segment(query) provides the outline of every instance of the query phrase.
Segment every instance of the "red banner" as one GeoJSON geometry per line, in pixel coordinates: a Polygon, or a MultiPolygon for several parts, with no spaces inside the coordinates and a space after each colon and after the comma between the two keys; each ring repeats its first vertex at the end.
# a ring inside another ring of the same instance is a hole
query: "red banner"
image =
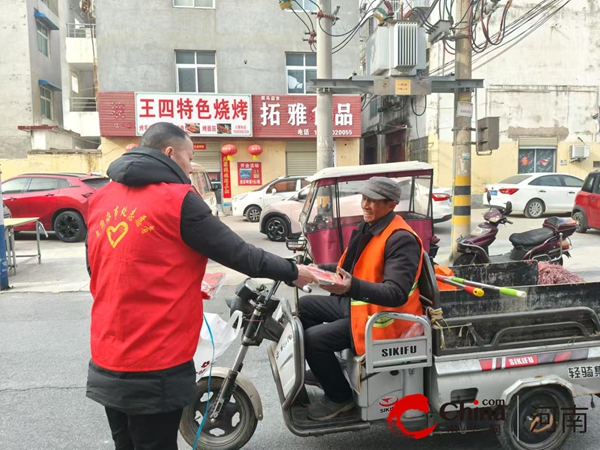
{"type": "MultiPolygon", "coordinates": [[[[316,139],[316,95],[252,95],[253,127],[253,138],[297,138],[316,139]]],[[[361,98],[357,95],[334,95],[333,100],[333,109],[332,113],[334,138],[346,138],[350,137],[361,138],[361,98]]]]}
{"type": "Polygon", "coordinates": [[[193,143],[193,149],[194,151],[199,150],[206,150],[206,144],[204,143],[193,143]]]}
{"type": "MultiPolygon", "coordinates": [[[[316,95],[251,95],[251,101],[252,119],[252,138],[309,139],[316,139],[316,95]]],[[[98,106],[101,135],[105,137],[134,137],[142,130],[136,129],[136,105],[134,92],[100,92],[98,96],[98,106]]],[[[361,100],[359,95],[334,95],[332,113],[334,138],[361,138],[361,100]]],[[[188,130],[190,134],[194,135],[193,130],[188,130]]],[[[137,124],[144,127],[148,124],[137,124]]],[[[202,126],[199,133],[202,134],[202,126]]],[[[155,121],[164,120],[160,118],[155,121]]]]}
{"type": "Polygon", "coordinates": [[[238,162],[238,186],[245,186],[252,185],[261,186],[262,184],[262,171],[261,162],[238,162]]]}
{"type": "Polygon", "coordinates": [[[221,154],[222,160],[222,198],[227,199],[231,199],[231,178],[230,161],[228,160],[226,155],[221,154]]]}

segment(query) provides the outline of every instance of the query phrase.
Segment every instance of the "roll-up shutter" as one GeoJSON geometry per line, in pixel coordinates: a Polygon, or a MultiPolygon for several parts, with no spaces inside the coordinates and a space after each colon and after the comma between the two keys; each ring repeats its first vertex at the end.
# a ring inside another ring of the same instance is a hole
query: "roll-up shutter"
{"type": "Polygon", "coordinates": [[[310,176],[317,172],[317,159],[316,144],[313,142],[308,142],[304,143],[286,143],[286,176],[310,176]]]}
{"type": "Polygon", "coordinates": [[[221,172],[221,159],[220,144],[216,143],[206,143],[206,150],[195,150],[193,157],[193,162],[200,164],[209,172],[221,172]]]}
{"type": "Polygon", "coordinates": [[[551,147],[558,147],[558,140],[556,136],[552,137],[519,137],[519,148],[530,147],[538,148],[551,147]]]}

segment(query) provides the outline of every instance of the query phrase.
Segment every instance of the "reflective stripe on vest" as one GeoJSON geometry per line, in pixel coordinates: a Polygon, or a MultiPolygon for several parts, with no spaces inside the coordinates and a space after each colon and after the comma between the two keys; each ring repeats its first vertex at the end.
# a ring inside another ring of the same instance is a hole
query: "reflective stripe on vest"
{"type": "MultiPolygon", "coordinates": [[[[421,271],[423,256],[423,248],[420,238],[400,216],[396,216],[381,234],[373,236],[362,252],[355,265],[352,275],[362,280],[377,283],[383,282],[385,244],[394,231],[403,230],[410,232],[416,239],[420,247],[420,256],[418,269],[411,290],[405,303],[398,307],[388,307],[377,305],[363,300],[351,299],[350,314],[353,346],[357,356],[365,353],[365,326],[370,317],[379,312],[390,311],[422,316],[422,308],[419,296],[418,281],[421,271]]],[[[399,337],[403,331],[412,326],[413,322],[398,320],[387,317],[382,317],[373,325],[373,340],[392,339],[399,337]]],[[[337,265],[342,267],[347,252],[347,248],[337,265]]]]}

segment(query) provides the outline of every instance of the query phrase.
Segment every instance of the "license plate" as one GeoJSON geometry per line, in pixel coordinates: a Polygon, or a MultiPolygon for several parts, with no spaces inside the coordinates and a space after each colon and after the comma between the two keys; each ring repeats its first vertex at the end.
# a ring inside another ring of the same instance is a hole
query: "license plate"
{"type": "Polygon", "coordinates": [[[495,190],[491,190],[490,193],[492,196],[496,196],[497,195],[497,191],[495,190]]]}

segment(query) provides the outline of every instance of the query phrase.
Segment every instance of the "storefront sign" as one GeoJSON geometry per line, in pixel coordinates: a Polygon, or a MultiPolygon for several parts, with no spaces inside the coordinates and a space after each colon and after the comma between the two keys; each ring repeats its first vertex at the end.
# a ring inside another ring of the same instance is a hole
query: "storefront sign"
{"type": "Polygon", "coordinates": [[[206,150],[206,144],[202,143],[193,143],[193,150],[195,151],[202,150],[206,150]]]}
{"type": "Polygon", "coordinates": [[[231,136],[248,137],[252,136],[251,96],[247,95],[193,94],[177,93],[171,94],[141,93],[135,93],[135,105],[136,131],[137,135],[142,135],[151,124],[161,121],[170,122],[185,130],[190,136],[231,136]]]}
{"type": "MultiPolygon", "coordinates": [[[[316,139],[316,95],[252,95],[252,110],[254,133],[254,138],[301,138],[316,139]]],[[[361,100],[359,95],[336,96],[333,99],[333,138],[345,138],[350,137],[361,138],[361,100]]]]}
{"type": "Polygon", "coordinates": [[[222,197],[225,199],[231,199],[231,178],[230,161],[228,161],[226,155],[221,154],[222,162],[222,197]]]}
{"type": "Polygon", "coordinates": [[[261,162],[238,162],[238,185],[241,186],[255,185],[260,186],[262,185],[262,173],[261,162]]]}

